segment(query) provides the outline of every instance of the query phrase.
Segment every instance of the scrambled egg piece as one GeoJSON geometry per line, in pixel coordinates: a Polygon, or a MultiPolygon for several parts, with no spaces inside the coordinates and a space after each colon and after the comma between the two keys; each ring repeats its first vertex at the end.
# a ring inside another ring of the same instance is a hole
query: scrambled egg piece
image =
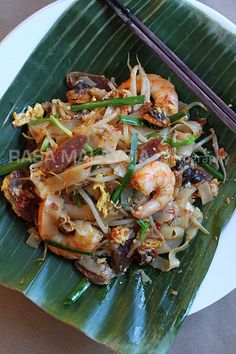
{"type": "Polygon", "coordinates": [[[211,190],[213,197],[216,197],[218,194],[219,187],[220,181],[219,181],[215,178],[211,180],[210,185],[211,190]]]}
{"type": "Polygon", "coordinates": [[[110,236],[110,238],[115,242],[124,245],[125,242],[129,239],[130,231],[131,230],[126,227],[118,226],[114,228],[113,228],[111,233],[110,236]]]}
{"type": "Polygon", "coordinates": [[[161,246],[162,245],[162,241],[155,239],[146,239],[141,245],[141,249],[146,249],[153,250],[161,246]]]}
{"type": "Polygon", "coordinates": [[[23,125],[28,123],[34,119],[42,118],[44,114],[44,110],[41,104],[37,103],[36,103],[34,107],[28,106],[28,107],[25,113],[18,113],[14,112],[13,115],[13,123],[12,123],[14,127],[19,127],[23,125]]]}
{"type": "MultiPolygon", "coordinates": [[[[93,188],[94,190],[98,188],[100,190],[101,194],[96,204],[99,211],[102,212],[103,216],[106,217],[108,213],[108,209],[110,198],[110,197],[109,193],[105,191],[105,183],[103,182],[95,182],[93,188]]],[[[95,176],[98,178],[104,177],[103,176],[103,174],[99,174],[95,176]]]]}

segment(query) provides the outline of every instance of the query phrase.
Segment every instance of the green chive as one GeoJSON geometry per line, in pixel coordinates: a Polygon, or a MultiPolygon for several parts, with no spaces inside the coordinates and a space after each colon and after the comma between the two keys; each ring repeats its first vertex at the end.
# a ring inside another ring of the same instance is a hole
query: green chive
{"type": "Polygon", "coordinates": [[[41,160],[41,156],[39,155],[33,155],[35,156],[30,156],[30,157],[17,160],[4,164],[0,166],[0,176],[3,176],[17,170],[21,169],[30,165],[31,164],[41,160]]]}
{"type": "Polygon", "coordinates": [[[88,144],[87,143],[84,147],[84,149],[86,153],[86,155],[91,156],[93,156],[94,152],[93,148],[88,144]]]}
{"type": "Polygon", "coordinates": [[[91,172],[96,171],[94,170],[98,169],[99,166],[97,165],[93,165],[91,168],[91,172]]]}
{"type": "Polygon", "coordinates": [[[46,151],[49,146],[49,141],[48,137],[44,137],[46,138],[44,139],[40,149],[41,153],[42,152],[46,151]]]}
{"type": "Polygon", "coordinates": [[[74,253],[79,254],[93,255],[93,253],[85,251],[78,249],[73,248],[62,244],[52,240],[46,239],[45,238],[45,243],[57,248],[74,253]]]}
{"type": "Polygon", "coordinates": [[[144,124],[142,120],[142,119],[129,116],[126,116],[120,115],[120,122],[130,125],[137,126],[143,126],[144,124]]]}
{"type": "Polygon", "coordinates": [[[222,174],[210,165],[206,163],[202,162],[204,163],[202,163],[199,165],[205,169],[205,170],[209,172],[210,175],[216,178],[221,181],[225,180],[224,179],[224,178],[223,174],[222,174]]]}
{"type": "Polygon", "coordinates": [[[96,155],[100,155],[104,153],[104,150],[100,147],[95,149],[94,150],[93,155],[95,156],[96,155]]]}
{"type": "Polygon", "coordinates": [[[67,135],[70,137],[74,136],[73,135],[71,131],[65,127],[63,125],[55,116],[50,116],[50,122],[56,126],[60,129],[67,135]]]}
{"type": "Polygon", "coordinates": [[[144,103],[145,96],[134,96],[130,97],[125,97],[119,98],[107,99],[91,102],[87,102],[82,104],[70,106],[72,111],[89,110],[92,110],[98,108],[112,106],[134,105],[144,103]]]}
{"type": "Polygon", "coordinates": [[[88,144],[86,144],[84,148],[85,152],[86,150],[86,155],[90,156],[89,157],[103,154],[104,151],[103,150],[101,147],[99,147],[95,149],[94,149],[88,144]]]}
{"type": "Polygon", "coordinates": [[[197,138],[194,134],[190,136],[190,137],[183,141],[172,141],[174,140],[170,138],[166,138],[162,139],[165,140],[163,141],[169,144],[173,147],[179,147],[189,145],[193,143],[194,143],[197,138]]]}
{"type": "Polygon", "coordinates": [[[146,135],[146,138],[150,139],[151,138],[159,137],[162,138],[164,143],[167,143],[173,147],[179,147],[189,145],[193,143],[197,138],[194,134],[190,136],[190,137],[183,141],[173,141],[173,139],[169,137],[165,137],[161,135],[158,133],[151,133],[146,135]]]}
{"type": "Polygon", "coordinates": [[[83,205],[82,204],[81,200],[80,195],[76,194],[76,196],[75,194],[73,198],[76,203],[76,204],[79,208],[83,205]]]}
{"type": "Polygon", "coordinates": [[[132,137],[130,153],[130,161],[128,169],[120,184],[114,192],[112,196],[111,197],[112,202],[116,204],[118,201],[122,193],[126,186],[129,182],[133,174],[136,162],[136,150],[138,142],[138,133],[134,133],[132,137]]]}
{"type": "Polygon", "coordinates": [[[179,120],[188,115],[187,111],[183,110],[179,112],[170,116],[169,117],[171,123],[174,123],[179,120]]]}
{"type": "Polygon", "coordinates": [[[27,124],[30,125],[34,125],[41,124],[45,122],[51,122],[49,123],[53,124],[63,131],[64,133],[70,137],[74,136],[73,135],[71,131],[65,127],[63,125],[58,118],[58,116],[56,115],[51,115],[50,117],[37,119],[33,120],[27,124]]]}
{"type": "Polygon", "coordinates": [[[29,126],[40,124],[47,122],[50,122],[50,117],[45,117],[47,118],[43,118],[35,119],[33,120],[28,123],[29,126]]]}
{"type": "MultiPolygon", "coordinates": [[[[209,164],[205,162],[204,162],[200,160],[206,158],[206,156],[200,156],[193,152],[192,157],[196,162],[197,160],[198,165],[205,169],[210,175],[216,178],[221,181],[225,180],[224,179],[224,177],[222,173],[221,173],[209,164]]],[[[211,153],[207,156],[212,156],[211,153]]]]}
{"type": "Polygon", "coordinates": [[[137,222],[140,227],[140,228],[138,232],[138,237],[142,242],[145,238],[145,236],[147,232],[151,226],[150,222],[147,220],[143,220],[139,219],[138,221],[137,219],[137,222]]]}
{"type": "Polygon", "coordinates": [[[75,303],[86,291],[91,285],[90,281],[86,278],[82,278],[82,279],[79,283],[74,289],[68,296],[64,302],[65,305],[71,305],[75,303]]]}
{"type": "Polygon", "coordinates": [[[162,134],[161,136],[160,133],[150,133],[146,135],[146,138],[149,139],[159,137],[163,138],[162,134]]]}

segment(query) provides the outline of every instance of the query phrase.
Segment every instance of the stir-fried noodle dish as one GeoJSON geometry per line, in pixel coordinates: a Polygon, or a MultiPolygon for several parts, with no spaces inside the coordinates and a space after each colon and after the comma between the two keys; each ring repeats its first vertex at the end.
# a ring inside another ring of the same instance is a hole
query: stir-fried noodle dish
{"type": "Polygon", "coordinates": [[[169,271],[180,266],[178,253],[186,249],[199,230],[206,234],[209,232],[202,226],[203,216],[199,206],[209,203],[217,196],[219,185],[226,180],[225,161],[227,153],[218,146],[217,137],[213,129],[204,132],[206,118],[193,117],[190,111],[194,105],[202,105],[197,102],[186,104],[179,101],[177,93],[172,83],[167,79],[155,74],[146,74],[140,62],[132,68],[129,64],[130,78],[119,85],[112,79],[101,76],[79,72],[72,72],[67,75],[67,103],[55,98],[50,102],[37,103],[21,112],[13,114],[13,127],[20,127],[24,125],[23,134],[27,147],[28,155],[0,166],[1,175],[6,175],[2,184],[2,191],[16,214],[29,224],[29,236],[26,243],[35,249],[41,242],[45,242],[45,250],[49,250],[58,255],[75,261],[76,268],[93,283],[101,285],[108,284],[113,278],[126,271],[133,262],[140,267],[147,264],[162,271],[169,271]]]}

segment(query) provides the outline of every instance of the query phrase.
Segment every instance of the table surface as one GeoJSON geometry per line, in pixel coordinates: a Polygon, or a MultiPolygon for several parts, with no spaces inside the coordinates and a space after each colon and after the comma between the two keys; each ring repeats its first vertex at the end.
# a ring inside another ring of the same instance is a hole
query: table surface
{"type": "MultiPolygon", "coordinates": [[[[18,293],[0,286],[0,354],[40,354],[44,353],[57,354],[112,354],[114,352],[94,342],[81,333],[74,329],[51,317],[33,304],[22,295],[18,293]]],[[[168,354],[236,354],[236,290],[235,290],[216,303],[186,319],[171,349],[168,354]]],[[[23,20],[34,12],[53,1],[49,0],[0,0],[0,40],[4,38],[11,30],[23,20]]],[[[214,8],[236,23],[236,0],[202,0],[202,2],[214,8]]]]}

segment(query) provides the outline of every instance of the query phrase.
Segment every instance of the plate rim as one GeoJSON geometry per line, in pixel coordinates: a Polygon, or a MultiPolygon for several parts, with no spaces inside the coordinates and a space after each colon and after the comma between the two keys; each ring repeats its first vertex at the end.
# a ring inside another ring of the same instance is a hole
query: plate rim
{"type": "MultiPolygon", "coordinates": [[[[216,274],[217,268],[217,263],[220,263],[222,269],[222,261],[216,260],[221,257],[226,243],[225,238],[230,235],[230,230],[236,228],[236,210],[223,229],[216,252],[206,275],[202,282],[195,298],[190,308],[189,315],[197,312],[213,304],[235,289],[236,283],[232,281],[228,286],[222,289],[222,283],[218,282],[221,286],[214,287],[213,274],[216,274]],[[211,288],[215,288],[210,298],[206,301],[207,296],[211,288]]],[[[67,10],[76,0],[57,0],[43,7],[22,21],[3,38],[0,43],[0,53],[5,50],[4,46],[16,36],[26,25],[30,25],[34,26],[34,24],[40,16],[48,13],[48,10],[54,9],[54,12],[57,12],[57,15],[49,27],[37,42],[35,42],[31,49],[25,57],[23,63],[18,68],[14,75],[2,91],[3,93],[7,90],[22,67],[40,41],[53,25],[63,12],[67,10]],[[60,6],[64,7],[63,11],[59,11],[60,6]]],[[[217,11],[208,6],[196,0],[184,0],[220,24],[223,28],[236,34],[236,25],[231,21],[217,11]]],[[[3,284],[6,288],[11,288],[7,286],[3,284]]],[[[0,99],[1,97],[1,89],[0,91],[0,99]]],[[[225,275],[224,271],[221,272],[226,276],[225,275]]]]}

